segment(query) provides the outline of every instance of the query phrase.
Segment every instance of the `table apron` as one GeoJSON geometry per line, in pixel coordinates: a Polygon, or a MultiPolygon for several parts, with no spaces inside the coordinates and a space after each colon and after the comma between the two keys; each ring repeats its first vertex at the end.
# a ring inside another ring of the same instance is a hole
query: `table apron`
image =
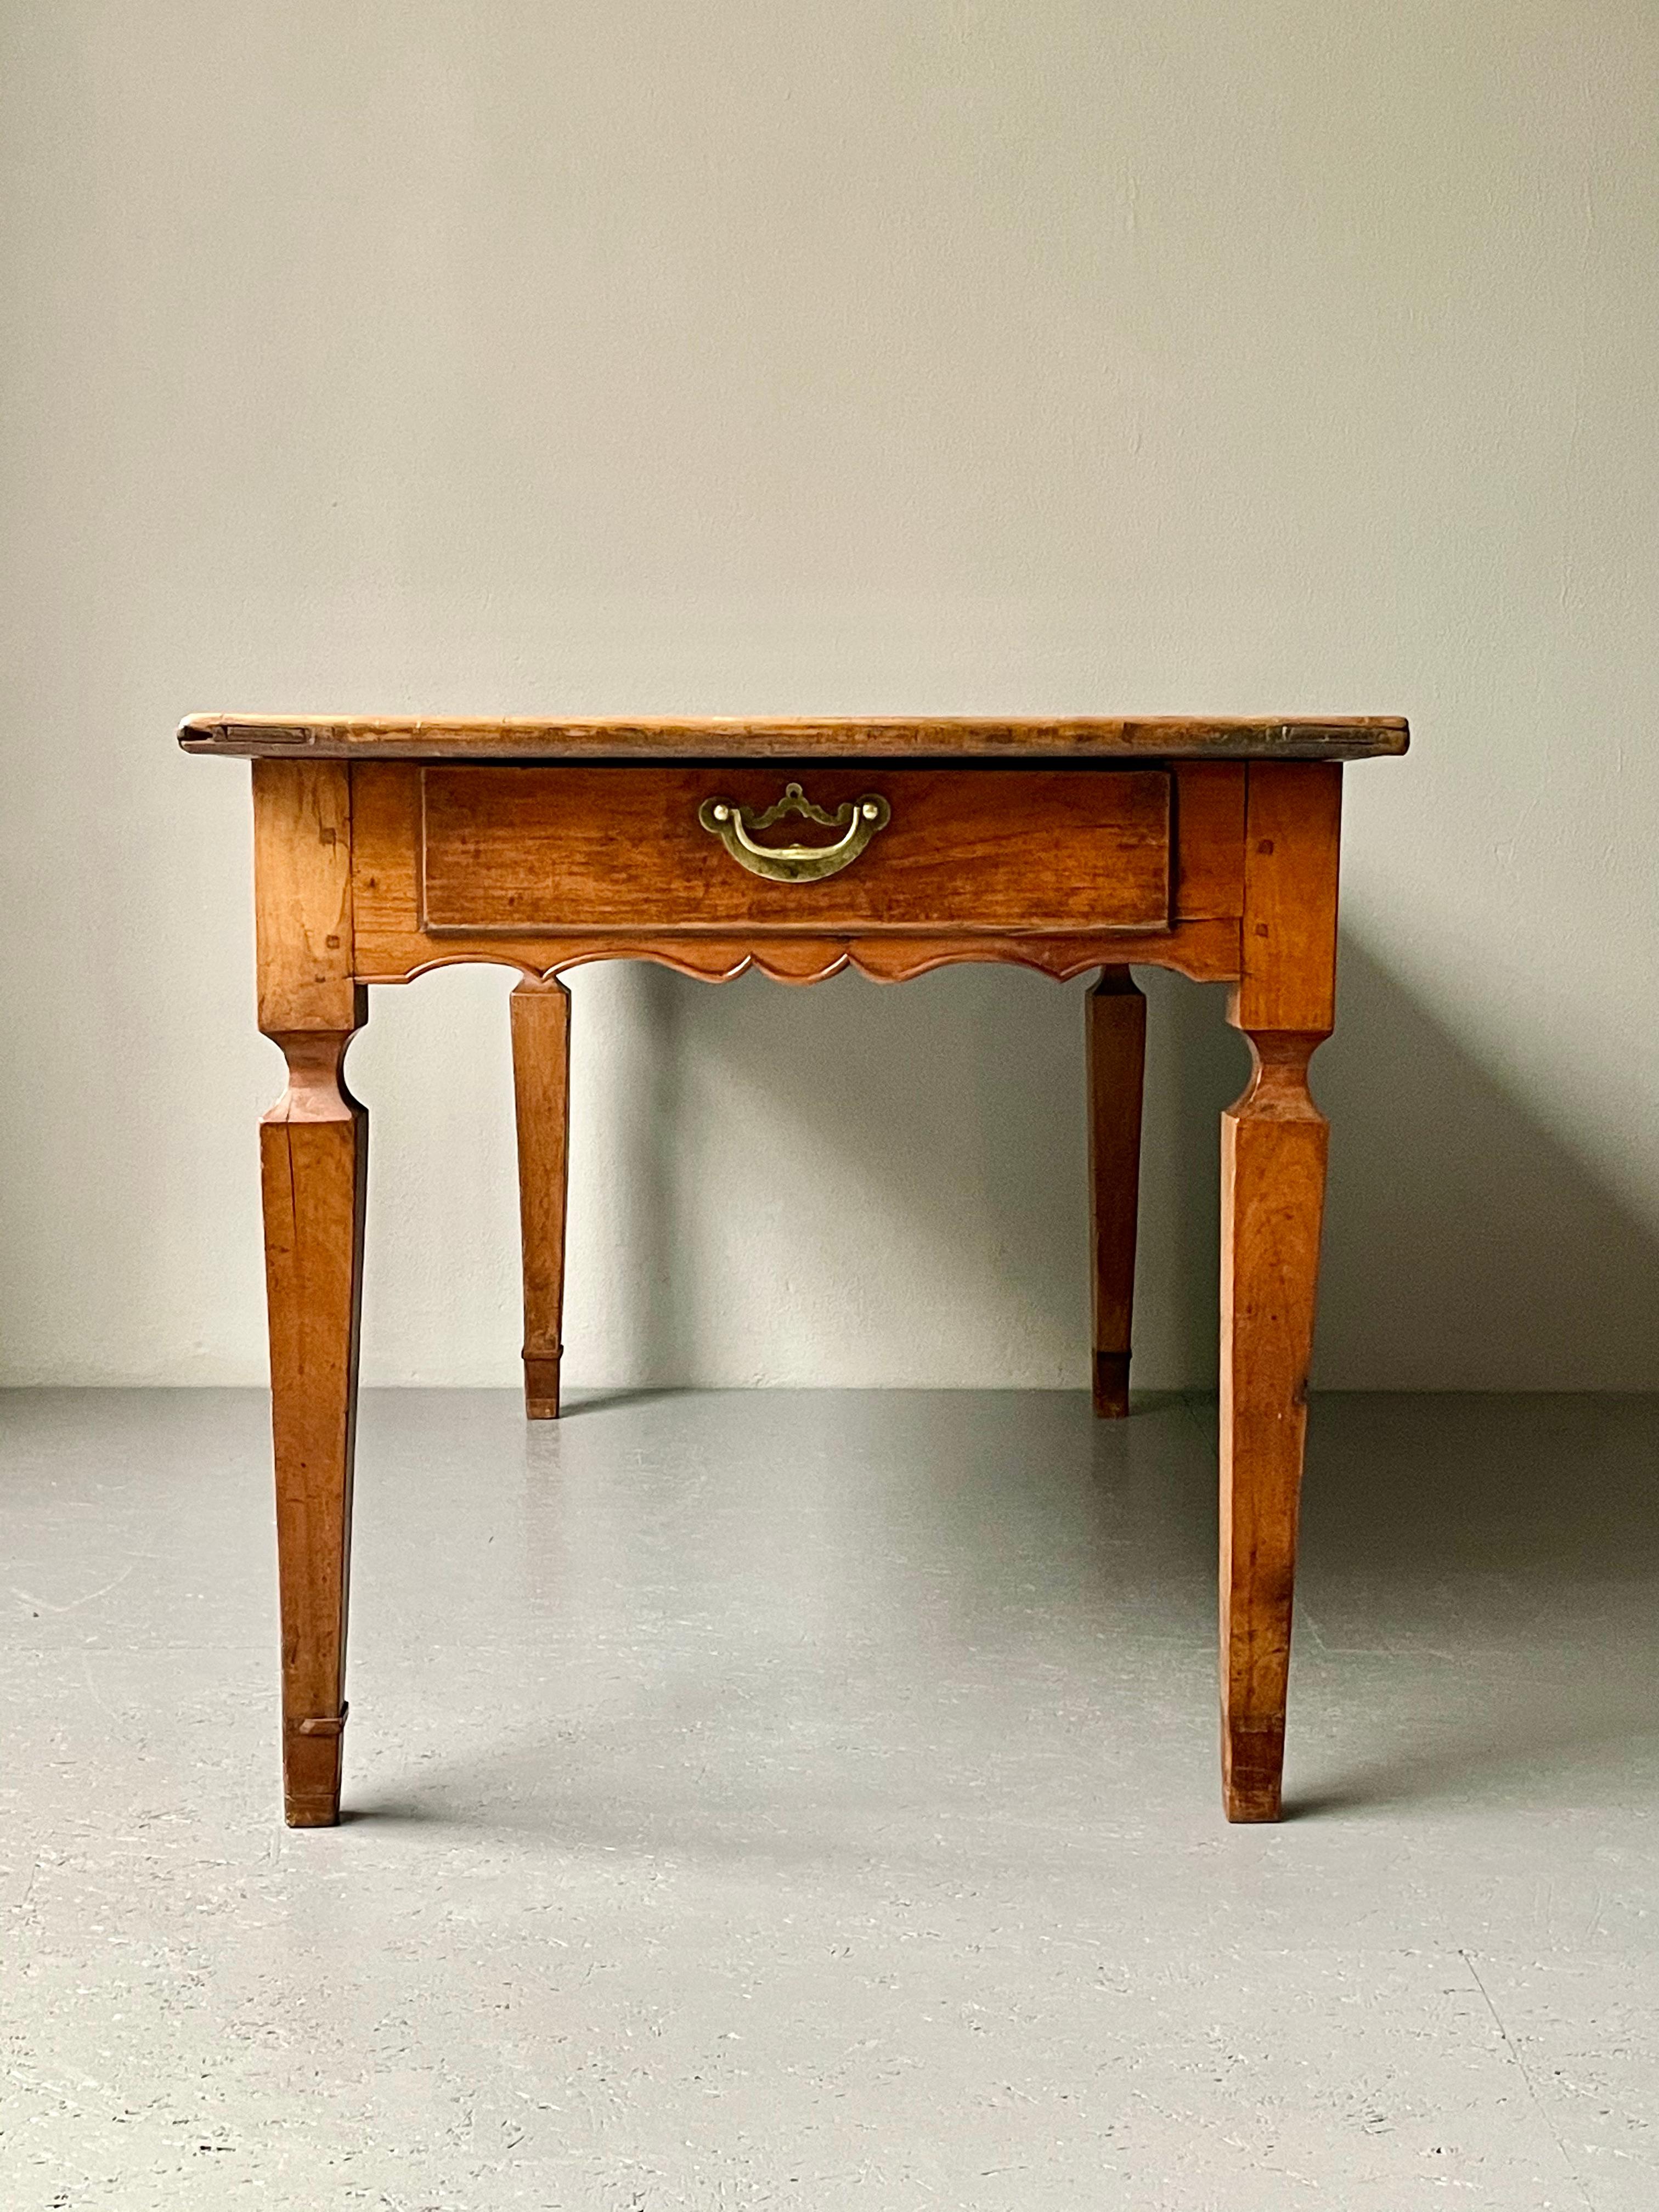
{"type": "Polygon", "coordinates": [[[416,765],[366,762],[349,769],[356,980],[398,981],[453,960],[489,959],[540,974],[597,957],[646,957],[714,978],[753,963],[785,979],[814,980],[847,963],[896,979],[952,959],[1012,960],[1058,975],[1130,957],[1209,978],[1238,975],[1238,919],[1243,907],[1245,765],[1218,762],[1078,769],[896,769],[870,763],[805,770],[718,763],[658,769],[416,765]],[[785,882],[746,869],[700,817],[718,804],[759,825],[793,785],[817,817],[754,829],[753,845],[819,848],[834,843],[861,801],[879,802],[888,815],[845,868],[819,881],[785,882]]]}

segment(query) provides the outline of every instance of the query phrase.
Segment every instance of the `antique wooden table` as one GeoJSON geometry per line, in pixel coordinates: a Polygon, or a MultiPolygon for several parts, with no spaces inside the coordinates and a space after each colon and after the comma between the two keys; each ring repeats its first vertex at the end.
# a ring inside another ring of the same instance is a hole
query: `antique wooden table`
{"type": "Polygon", "coordinates": [[[511,1000],[523,1223],[527,1411],[556,1414],[563,1262],[569,1003],[559,972],[593,958],[646,957],[714,981],[755,967],[783,981],[811,982],[848,965],[892,981],[957,960],[1015,962],[1061,980],[1099,968],[1088,1003],[1096,1411],[1127,1411],[1145,1010],[1131,963],[1231,983],[1231,1018],[1250,1042],[1255,1071],[1222,1125],[1220,1595],[1222,1784],[1229,1820],[1272,1821],[1279,1810],[1295,1547],[1328,1127],[1308,1091],[1310,1056],[1333,1029],[1341,762],[1406,750],[1403,720],[441,721],[208,715],[183,723],[186,750],[252,757],[259,1027],[285,1054],[289,1087],[261,1126],[280,1588],[284,1797],[290,1826],[329,1826],[338,1819],[367,1121],[341,1071],[374,983],[400,983],[442,963],[486,960],[524,971],[511,1000]]]}

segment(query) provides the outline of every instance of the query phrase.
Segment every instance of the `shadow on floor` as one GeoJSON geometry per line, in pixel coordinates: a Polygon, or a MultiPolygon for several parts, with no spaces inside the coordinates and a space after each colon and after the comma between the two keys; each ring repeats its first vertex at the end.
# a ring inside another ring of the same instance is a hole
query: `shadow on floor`
{"type": "MultiPolygon", "coordinates": [[[[545,1711],[522,1682],[475,1754],[422,1765],[416,1787],[356,1797],[361,1816],[500,1826],[584,1846],[814,1859],[830,1838],[854,1849],[885,1798],[938,1797],[940,1821],[1006,1852],[994,1805],[1077,1838],[1152,1809],[1206,1820],[1213,1810],[1214,1403],[1181,1395],[1142,1399],[1127,1423],[1094,1424],[1081,1393],[657,1393],[586,1401],[590,1419],[526,1432],[514,1601],[529,1607],[495,1663],[546,1682],[545,1711]]],[[[1659,1397],[1335,1395],[1315,1400],[1304,1509],[1287,1811],[1309,1820],[1430,1806],[1449,1816],[1607,1802],[1659,1784],[1659,1397]]],[[[399,1486],[410,1578],[436,1548],[455,1563],[461,1536],[422,1523],[399,1486]]],[[[428,1415],[422,1437],[445,1460],[471,1458],[475,1411],[456,1395],[453,1435],[428,1415]]]]}
{"type": "Polygon", "coordinates": [[[1364,1742],[1374,1700],[1390,1716],[1365,1753],[1327,1754],[1331,1779],[1296,1807],[1302,1814],[1399,1805],[1559,1804],[1577,1785],[1598,1800],[1659,1766],[1659,1398],[1607,1395],[1426,1398],[1393,1396],[1316,1399],[1304,1504],[1297,1670],[1328,1684],[1339,1739],[1364,1742]]]}

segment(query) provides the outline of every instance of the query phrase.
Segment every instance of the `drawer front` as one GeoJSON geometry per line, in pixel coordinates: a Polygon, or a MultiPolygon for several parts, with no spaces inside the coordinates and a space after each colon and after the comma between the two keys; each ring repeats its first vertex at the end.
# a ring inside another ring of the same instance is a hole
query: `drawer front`
{"type": "Polygon", "coordinates": [[[890,769],[873,763],[849,768],[433,768],[422,770],[421,927],[435,936],[654,930],[806,932],[1165,930],[1171,925],[1170,775],[1166,769],[1039,771],[890,769]],[[782,846],[852,854],[834,872],[811,875],[823,860],[782,864],[808,872],[808,880],[775,880],[764,850],[782,846]],[[793,785],[804,803],[763,823],[793,785]]]}

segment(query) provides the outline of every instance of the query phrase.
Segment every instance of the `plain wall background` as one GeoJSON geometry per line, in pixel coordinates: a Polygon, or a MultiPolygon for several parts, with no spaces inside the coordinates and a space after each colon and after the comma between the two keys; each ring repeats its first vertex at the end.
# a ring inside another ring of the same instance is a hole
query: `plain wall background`
{"type": "MultiPolygon", "coordinates": [[[[282,1086],[277,1054],[253,1031],[246,769],[178,756],[171,726],[193,708],[568,712],[1407,712],[1418,750],[1349,772],[1342,1025],[1315,1069],[1336,1134],[1317,1379],[1330,1387],[1659,1386],[1659,636],[1654,376],[1659,356],[1659,14],[1633,0],[708,0],[708,4],[14,0],[0,8],[5,1099],[0,1128],[0,1340],[9,1382],[255,1382],[264,1373],[253,1121],[282,1086]]],[[[959,969],[894,991],[846,978],[805,993],[617,968],[578,974],[568,1380],[1081,1385],[1086,1372],[1080,991],[1017,971],[959,969]]],[[[368,1380],[508,1383],[517,1376],[516,1226],[503,972],[453,970],[377,999],[350,1072],[375,1116],[366,1354],[368,1380]]],[[[1168,1387],[1213,1373],[1215,1120],[1243,1066],[1216,993],[1155,975],[1136,1379],[1168,1387]]]]}

